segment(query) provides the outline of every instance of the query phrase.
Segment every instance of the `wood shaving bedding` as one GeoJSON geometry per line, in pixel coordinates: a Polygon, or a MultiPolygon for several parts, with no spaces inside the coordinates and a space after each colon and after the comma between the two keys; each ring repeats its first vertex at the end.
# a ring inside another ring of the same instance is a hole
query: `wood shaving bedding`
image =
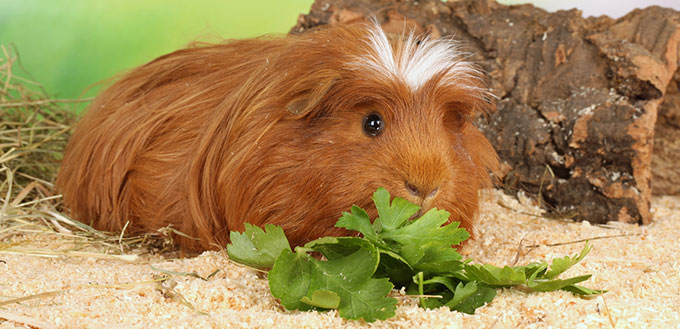
{"type": "MultiPolygon", "coordinates": [[[[491,304],[478,309],[474,315],[452,312],[447,309],[427,310],[418,308],[416,299],[402,297],[394,319],[372,323],[342,320],[336,312],[309,312],[287,311],[270,295],[266,279],[262,274],[230,262],[224,252],[206,252],[194,258],[176,259],[145,255],[132,262],[82,257],[40,257],[0,253],[0,328],[244,328],[464,328],[475,327],[514,328],[664,328],[680,326],[680,197],[658,197],[653,200],[652,209],[655,222],[647,226],[623,224],[596,225],[544,218],[528,198],[513,199],[496,190],[485,193],[477,229],[478,238],[460,251],[476,261],[498,265],[518,265],[579,253],[586,239],[592,239],[593,250],[586,258],[567,272],[568,276],[592,274],[592,278],[581,284],[591,288],[609,290],[606,294],[589,298],[580,298],[563,291],[545,293],[531,292],[517,288],[501,290],[491,304]],[[193,276],[173,275],[167,280],[163,271],[194,272],[205,279],[217,269],[221,270],[205,281],[193,276]],[[24,297],[22,302],[6,302],[24,297]]],[[[66,242],[53,238],[35,238],[30,247],[58,247],[66,242]]]]}

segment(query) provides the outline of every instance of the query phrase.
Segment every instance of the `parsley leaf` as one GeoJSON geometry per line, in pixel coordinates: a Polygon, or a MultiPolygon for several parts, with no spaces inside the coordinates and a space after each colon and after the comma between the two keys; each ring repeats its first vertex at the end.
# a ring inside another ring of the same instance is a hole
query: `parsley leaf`
{"type": "MultiPolygon", "coordinates": [[[[402,245],[417,245],[426,242],[444,244],[450,247],[468,238],[469,234],[463,229],[458,230],[458,223],[453,223],[450,225],[442,226],[448,221],[449,213],[443,210],[431,209],[420,218],[412,221],[407,224],[392,230],[386,230],[381,235],[382,239],[393,241],[402,245]]],[[[385,219],[380,222],[384,223],[385,219]]]]}
{"type": "Polygon", "coordinates": [[[607,292],[607,290],[596,290],[577,285],[573,284],[575,285],[569,285],[562,288],[560,289],[571,292],[572,294],[579,295],[588,295],[601,294],[607,292]]]}
{"type": "Polygon", "coordinates": [[[589,279],[592,275],[583,275],[562,280],[554,279],[538,279],[530,278],[527,283],[528,287],[535,291],[543,291],[541,292],[554,291],[559,290],[563,288],[589,279]]]}
{"type": "Polygon", "coordinates": [[[311,298],[304,296],[299,300],[306,304],[317,307],[321,308],[330,309],[337,309],[340,305],[341,299],[339,295],[332,291],[320,289],[313,292],[311,298]]]}
{"type": "Polygon", "coordinates": [[[407,281],[416,273],[420,271],[435,274],[454,273],[462,269],[462,257],[452,246],[460,243],[469,237],[467,231],[458,227],[460,223],[454,222],[445,226],[450,214],[442,210],[432,209],[418,219],[409,220],[420,208],[403,199],[395,197],[390,204],[390,195],[384,188],[380,188],[374,193],[373,197],[379,216],[371,226],[367,213],[356,206],[352,207],[352,214],[344,213],[336,225],[342,227],[360,232],[367,239],[373,243],[384,253],[388,254],[386,261],[381,263],[383,269],[381,272],[391,278],[392,282],[399,283],[407,281]]]}
{"type": "Polygon", "coordinates": [[[305,253],[293,252],[289,250],[283,250],[276,260],[273,267],[268,274],[269,285],[272,295],[280,300],[282,305],[287,309],[292,310],[296,309],[305,311],[312,309],[313,305],[303,302],[302,298],[310,294],[310,285],[313,268],[311,261],[311,257],[305,253]]]}
{"type": "Polygon", "coordinates": [[[480,265],[482,264],[465,264],[465,276],[468,280],[482,282],[488,285],[502,287],[523,284],[527,281],[526,275],[523,268],[519,267],[514,268],[509,266],[499,267],[488,264],[480,265]]]}
{"type": "Polygon", "coordinates": [[[394,316],[397,300],[387,296],[394,286],[385,278],[380,279],[372,278],[379,263],[379,251],[366,239],[347,237],[339,238],[324,238],[310,242],[302,248],[296,248],[296,252],[283,251],[269,274],[270,287],[274,296],[280,299],[283,305],[288,309],[308,310],[312,307],[325,308],[337,308],[341,316],[348,319],[363,319],[369,322],[394,316]],[[328,260],[318,260],[307,253],[312,251],[321,252],[328,260]]]}
{"type": "Polygon", "coordinates": [[[523,285],[533,291],[567,290],[577,295],[599,294],[606,291],[586,288],[576,284],[589,279],[589,274],[559,280],[560,275],[584,258],[592,248],[587,242],[580,254],[554,259],[551,263],[539,262],[513,267],[508,266],[500,267],[488,264],[476,264],[469,260],[464,260],[454,247],[470,236],[457,222],[448,224],[449,213],[443,210],[431,209],[419,218],[411,219],[421,208],[396,196],[393,200],[385,189],[380,188],[372,195],[379,216],[372,221],[367,212],[356,205],[343,214],[335,226],[358,232],[364,237],[322,237],[292,251],[281,228],[267,224],[265,230],[246,223],[245,233],[230,232],[231,243],[227,247],[230,258],[238,262],[261,269],[271,268],[268,277],[271,292],[288,310],[337,309],[341,317],[348,319],[363,319],[368,322],[394,317],[397,299],[387,296],[394,286],[405,287],[408,293],[420,295],[420,307],[431,308],[447,307],[452,310],[472,314],[480,307],[493,301],[497,288],[523,285]]]}
{"type": "Polygon", "coordinates": [[[562,258],[554,258],[551,264],[550,269],[544,276],[548,279],[552,279],[556,277],[583,259],[591,250],[591,246],[586,242],[584,247],[580,254],[574,255],[573,257],[565,256],[562,258]]]}
{"type": "Polygon", "coordinates": [[[491,302],[496,295],[496,289],[483,284],[479,284],[473,281],[463,285],[462,281],[457,287],[453,299],[444,306],[447,306],[453,310],[473,315],[476,309],[491,302]],[[461,295],[459,299],[457,297],[461,295]]]}
{"type": "Polygon", "coordinates": [[[425,281],[419,282],[419,278],[417,275],[414,279],[418,285],[427,286],[430,289],[419,288],[424,292],[431,294],[439,294],[442,298],[427,298],[421,301],[421,305],[426,308],[437,308],[445,306],[453,310],[469,314],[473,314],[476,309],[486,304],[491,302],[496,295],[496,289],[475,281],[471,281],[466,283],[449,277],[445,277],[437,276],[425,281]]]}
{"type": "Polygon", "coordinates": [[[227,251],[230,258],[235,261],[245,265],[260,269],[266,269],[271,268],[279,255],[284,250],[291,250],[290,245],[281,227],[270,224],[265,225],[266,232],[259,227],[246,223],[244,233],[235,232],[235,231],[230,232],[230,239],[231,243],[227,245],[227,251]]]}
{"type": "Polygon", "coordinates": [[[365,211],[357,206],[352,206],[351,213],[343,212],[342,217],[337,222],[335,226],[340,227],[359,232],[367,239],[376,245],[386,247],[385,243],[380,236],[376,233],[368,215],[365,211]]]}
{"type": "Polygon", "coordinates": [[[381,187],[374,193],[373,198],[379,217],[376,221],[378,226],[377,232],[385,231],[387,232],[392,231],[402,226],[410,218],[420,210],[420,207],[396,196],[390,205],[390,196],[386,189],[381,187]]]}

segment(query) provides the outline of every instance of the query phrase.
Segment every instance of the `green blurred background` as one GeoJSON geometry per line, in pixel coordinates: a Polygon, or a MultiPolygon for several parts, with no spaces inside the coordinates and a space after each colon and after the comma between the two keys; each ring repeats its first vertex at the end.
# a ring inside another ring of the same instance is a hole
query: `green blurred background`
{"type": "MultiPolygon", "coordinates": [[[[18,52],[21,63],[30,79],[41,83],[52,96],[58,98],[77,98],[87,88],[124,70],[135,67],[163,54],[182,47],[192,41],[216,41],[222,38],[242,38],[271,33],[285,34],[294,25],[299,14],[308,12],[313,0],[275,0],[261,1],[235,0],[217,1],[181,0],[0,0],[0,44],[13,44],[18,52]]],[[[90,96],[97,92],[94,87],[86,96],[90,96]]]]}
{"type": "MultiPolygon", "coordinates": [[[[269,33],[284,34],[294,25],[299,14],[308,12],[313,0],[63,0],[0,0],[0,44],[13,44],[19,52],[21,63],[31,80],[41,83],[52,97],[59,98],[77,98],[89,86],[113,76],[122,71],[142,64],[160,55],[182,47],[192,41],[216,41],[222,38],[234,38],[251,37],[269,33]]],[[[583,9],[585,16],[606,13],[616,18],[635,7],[644,7],[653,3],[677,7],[680,0],[574,0],[570,1],[556,0],[499,0],[504,4],[531,2],[549,10],[570,8],[575,6],[583,9]]],[[[97,92],[95,87],[84,96],[92,96],[97,92]]]]}

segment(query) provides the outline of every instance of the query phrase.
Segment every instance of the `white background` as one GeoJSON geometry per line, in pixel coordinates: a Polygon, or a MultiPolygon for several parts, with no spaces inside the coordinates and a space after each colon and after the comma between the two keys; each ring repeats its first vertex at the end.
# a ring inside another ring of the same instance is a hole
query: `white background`
{"type": "Polygon", "coordinates": [[[499,3],[508,4],[513,4],[532,3],[536,6],[552,12],[563,9],[571,9],[575,7],[583,11],[583,17],[606,15],[614,18],[618,18],[622,16],[636,8],[643,8],[654,5],[671,8],[680,11],[680,0],[588,0],[536,0],[532,1],[510,0],[498,0],[499,3]]]}

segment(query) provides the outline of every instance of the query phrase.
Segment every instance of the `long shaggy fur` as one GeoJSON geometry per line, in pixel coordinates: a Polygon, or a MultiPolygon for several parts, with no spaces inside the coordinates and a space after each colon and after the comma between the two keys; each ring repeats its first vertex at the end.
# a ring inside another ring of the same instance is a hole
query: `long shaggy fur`
{"type": "Polygon", "coordinates": [[[119,231],[129,222],[127,233],[147,231],[170,225],[196,239],[178,239],[187,250],[203,250],[227,243],[229,230],[243,230],[246,221],[260,226],[269,223],[281,225],[295,246],[323,235],[340,235],[348,233],[333,226],[340,214],[354,204],[369,209],[369,214],[376,215],[369,196],[379,187],[421,205],[424,210],[434,207],[445,209],[470,232],[477,207],[477,190],[489,184],[488,172],[498,166],[494,149],[469,120],[489,106],[482,80],[472,64],[465,62],[450,41],[406,36],[390,39],[375,25],[324,28],[303,35],[233,41],[225,44],[204,45],[170,53],[130,72],[98,96],[76,128],[65,154],[56,184],[73,216],[100,229],[119,231]],[[371,137],[361,129],[364,116],[378,112],[385,121],[384,134],[371,137]]]}

